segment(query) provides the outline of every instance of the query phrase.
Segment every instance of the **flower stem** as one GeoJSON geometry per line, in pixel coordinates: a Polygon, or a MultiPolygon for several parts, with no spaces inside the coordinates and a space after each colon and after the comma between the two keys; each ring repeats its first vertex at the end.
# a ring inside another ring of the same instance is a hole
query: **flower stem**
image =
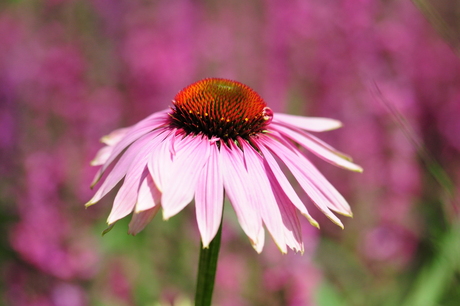
{"type": "Polygon", "coordinates": [[[219,229],[216,235],[207,248],[203,248],[202,241],[200,244],[200,252],[198,272],[197,283],[195,298],[195,306],[210,306],[211,304],[214,285],[217,266],[217,262],[219,253],[221,239],[222,225],[222,220],[219,229]]]}

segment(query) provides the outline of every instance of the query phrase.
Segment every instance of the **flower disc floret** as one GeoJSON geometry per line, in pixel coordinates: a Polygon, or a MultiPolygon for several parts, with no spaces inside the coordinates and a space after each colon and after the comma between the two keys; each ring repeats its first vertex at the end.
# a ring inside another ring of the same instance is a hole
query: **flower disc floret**
{"type": "Polygon", "coordinates": [[[258,94],[249,87],[239,82],[224,79],[214,78],[208,78],[192,84],[180,91],[176,96],[173,101],[172,113],[170,114],[171,120],[171,125],[183,130],[188,134],[203,134],[211,138],[216,137],[224,140],[231,139],[235,140],[238,136],[246,140],[251,136],[264,131],[267,125],[271,120],[273,114],[264,101],[258,94]]]}

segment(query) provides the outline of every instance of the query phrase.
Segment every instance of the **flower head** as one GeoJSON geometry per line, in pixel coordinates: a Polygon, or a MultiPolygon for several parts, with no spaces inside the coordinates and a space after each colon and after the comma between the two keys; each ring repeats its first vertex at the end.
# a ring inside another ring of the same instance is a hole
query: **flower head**
{"type": "Polygon", "coordinates": [[[258,252],[262,250],[264,242],[264,224],[282,252],[287,253],[287,247],[297,251],[303,251],[300,227],[296,209],[313,225],[319,227],[281,169],[280,163],[284,164],[319,209],[336,224],[343,227],[340,220],[333,212],[351,217],[350,207],[345,200],[297,147],[303,147],[332,164],[354,171],[363,171],[348,158],[306,131],[321,132],[341,127],[341,123],[333,119],[303,117],[284,114],[274,114],[259,95],[246,85],[226,79],[208,78],[190,85],[179,92],[174,99],[172,108],[155,113],[131,127],[116,130],[101,140],[107,145],[99,151],[92,165],[102,165],[92,185],[98,182],[110,164],[116,163],[94,196],[86,205],[91,205],[97,202],[123,179],[123,183],[116,196],[108,220],[109,225],[133,212],[129,233],[135,234],[142,230],[162,207],[163,219],[168,219],[179,212],[194,199],[198,225],[204,248],[209,245],[220,225],[225,194],[231,203],[241,226],[258,252]]]}

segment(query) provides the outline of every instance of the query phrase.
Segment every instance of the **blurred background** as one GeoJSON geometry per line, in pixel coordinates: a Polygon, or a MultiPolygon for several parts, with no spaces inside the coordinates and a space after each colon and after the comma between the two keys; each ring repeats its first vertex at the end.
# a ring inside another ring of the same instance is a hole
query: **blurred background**
{"type": "Polygon", "coordinates": [[[167,108],[175,94],[186,85],[206,77],[223,77],[243,82],[257,91],[275,112],[335,118],[343,121],[344,128],[317,135],[351,157],[366,170],[360,175],[311,159],[351,204],[355,218],[343,220],[346,228],[342,230],[311,208],[321,225],[320,231],[303,222],[305,253],[282,255],[269,237],[261,255],[252,249],[227,202],[225,213],[223,239],[214,296],[215,305],[384,305],[423,306],[460,304],[460,233],[458,188],[460,184],[460,63],[459,59],[460,7],[459,1],[333,0],[229,0],[224,2],[197,0],[1,0],[0,5],[0,230],[0,305],[74,306],[89,305],[192,305],[200,241],[192,205],[166,223],[158,216],[137,237],[127,235],[127,221],[120,221],[109,234],[101,236],[114,194],[85,210],[83,205],[94,193],[88,188],[97,169],[88,165],[101,145],[97,140],[116,128],[131,125],[153,112],[167,108]]]}

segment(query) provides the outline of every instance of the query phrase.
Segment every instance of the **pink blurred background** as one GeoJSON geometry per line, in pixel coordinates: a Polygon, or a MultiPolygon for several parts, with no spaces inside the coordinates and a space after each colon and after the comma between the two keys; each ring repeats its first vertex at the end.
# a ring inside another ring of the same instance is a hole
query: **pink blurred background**
{"type": "MultiPolygon", "coordinates": [[[[408,305],[421,299],[425,305],[459,305],[460,262],[448,256],[460,250],[449,247],[458,245],[458,199],[455,192],[460,183],[460,64],[458,53],[460,3],[444,1],[422,13],[411,1],[230,0],[223,3],[203,0],[80,0],[7,0],[0,3],[0,225],[4,233],[0,239],[0,304],[73,306],[88,305],[189,305],[193,300],[199,243],[193,205],[166,223],[157,217],[138,237],[127,236],[127,223],[120,222],[108,235],[101,236],[111,204],[111,196],[85,211],[83,204],[94,194],[88,187],[97,169],[88,165],[101,145],[97,140],[114,129],[133,124],[153,112],[167,107],[178,90],[206,76],[235,79],[254,88],[275,112],[334,118],[343,121],[343,129],[318,135],[338,149],[351,155],[365,170],[363,174],[350,173],[311,158],[348,200],[354,210],[354,218],[345,220],[345,231],[335,226],[318,213],[321,231],[303,222],[305,254],[282,255],[269,238],[261,255],[252,250],[229,208],[225,213],[223,241],[214,296],[215,305],[408,305]],[[426,285],[431,273],[443,276],[434,286],[426,285]],[[438,19],[427,18],[435,12],[438,19]]],[[[430,5],[429,1],[413,1],[419,5],[430,5]]]]}

